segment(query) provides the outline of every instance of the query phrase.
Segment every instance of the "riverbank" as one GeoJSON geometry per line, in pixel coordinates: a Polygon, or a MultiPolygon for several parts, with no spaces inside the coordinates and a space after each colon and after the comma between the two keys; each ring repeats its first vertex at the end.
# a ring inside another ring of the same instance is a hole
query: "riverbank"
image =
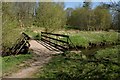
{"type": "Polygon", "coordinates": [[[120,47],[120,46],[114,46],[111,48],[107,48],[100,50],[96,51],[94,55],[90,56],[87,56],[83,54],[77,53],[78,54],[74,53],[66,53],[63,55],[64,54],[56,55],[55,55],[49,63],[42,68],[35,74],[34,75],[33,77],[36,77],[42,79],[49,79],[66,80],[70,80],[68,79],[76,80],[80,79],[85,80],[91,80],[95,79],[100,80],[115,80],[119,79],[120,65],[119,60],[118,62],[119,55],[118,57],[119,52],[118,49],[119,51],[118,47],[120,47]]]}
{"type": "Polygon", "coordinates": [[[99,32],[93,31],[81,31],[77,33],[71,33],[69,34],[71,42],[75,45],[73,46],[71,43],[71,47],[74,47],[75,46],[80,49],[81,48],[90,48],[94,47],[98,46],[96,47],[101,46],[110,45],[114,45],[118,44],[118,35],[120,35],[116,32],[112,32],[100,31],[99,32]]]}

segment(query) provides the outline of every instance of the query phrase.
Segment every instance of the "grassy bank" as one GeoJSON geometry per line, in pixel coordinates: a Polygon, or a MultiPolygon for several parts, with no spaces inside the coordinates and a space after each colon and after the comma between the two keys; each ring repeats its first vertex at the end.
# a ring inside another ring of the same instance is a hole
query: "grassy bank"
{"type": "Polygon", "coordinates": [[[21,55],[9,56],[0,58],[2,59],[2,69],[3,75],[7,73],[7,74],[13,72],[17,71],[20,67],[19,68],[19,64],[23,63],[22,62],[32,58],[32,54],[23,54],[25,55],[19,54],[21,55]]]}
{"type": "Polygon", "coordinates": [[[34,77],[45,79],[47,78],[47,79],[64,80],[97,80],[95,79],[100,80],[115,80],[119,79],[120,67],[120,63],[118,61],[118,46],[111,48],[105,48],[107,49],[97,51],[95,55],[91,56],[87,56],[82,54],[82,55],[78,53],[79,54],[71,53],[65,53],[65,55],[61,54],[61,55],[54,56],[50,62],[34,75],[34,77]]]}
{"type": "Polygon", "coordinates": [[[103,46],[107,44],[113,44],[117,43],[118,39],[118,33],[116,32],[108,32],[102,31],[102,32],[86,31],[88,32],[84,31],[86,32],[82,31],[80,32],[76,34],[77,33],[73,33],[71,34],[70,32],[69,36],[70,34],[70,39],[75,46],[88,48],[89,47],[98,46],[96,45],[100,46],[103,46]]]}

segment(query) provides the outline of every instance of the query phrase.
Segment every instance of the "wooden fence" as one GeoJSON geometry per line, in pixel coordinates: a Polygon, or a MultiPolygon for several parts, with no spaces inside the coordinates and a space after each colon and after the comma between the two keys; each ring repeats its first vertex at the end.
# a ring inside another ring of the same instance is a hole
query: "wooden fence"
{"type": "Polygon", "coordinates": [[[69,45],[70,47],[69,43],[68,39],[69,41],[69,36],[68,35],[56,34],[45,32],[41,32],[41,41],[42,41],[58,49],[62,51],[66,51],[69,50],[69,45]]]}

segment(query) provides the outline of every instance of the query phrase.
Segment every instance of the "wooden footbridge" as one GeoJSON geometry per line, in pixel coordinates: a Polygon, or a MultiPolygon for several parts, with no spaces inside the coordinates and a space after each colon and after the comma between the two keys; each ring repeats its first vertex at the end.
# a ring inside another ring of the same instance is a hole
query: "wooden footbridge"
{"type": "MultiPolygon", "coordinates": [[[[41,32],[41,40],[44,43],[42,45],[49,48],[47,45],[44,44],[47,44],[57,49],[56,50],[60,50],[60,51],[63,51],[64,52],[69,50],[69,46],[71,45],[69,44],[69,36],[68,35],[62,35],[62,34],[53,34],[53,33],[41,32]]],[[[55,49],[54,50],[55,50],[55,49]]]]}
{"type": "MultiPolygon", "coordinates": [[[[40,40],[36,40],[40,45],[45,47],[46,48],[51,51],[61,51],[62,52],[69,51],[70,47],[70,40],[68,35],[59,34],[55,34],[46,32],[41,32],[41,39],[40,40]]],[[[9,50],[9,54],[3,53],[2,54],[3,56],[10,55],[14,55],[23,53],[24,54],[28,52],[30,46],[31,46],[29,42],[30,40],[34,40],[30,38],[27,34],[23,33],[22,33],[20,37],[21,38],[18,38],[16,42],[9,50]]]]}

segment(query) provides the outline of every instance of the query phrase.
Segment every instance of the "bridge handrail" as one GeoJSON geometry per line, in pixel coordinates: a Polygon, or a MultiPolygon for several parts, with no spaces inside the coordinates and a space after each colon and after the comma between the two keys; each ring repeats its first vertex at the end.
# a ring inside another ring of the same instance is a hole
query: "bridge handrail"
{"type": "Polygon", "coordinates": [[[61,40],[50,37],[49,37],[45,35],[41,35],[46,38],[47,38],[58,41],[64,43],[68,44],[68,42],[61,40]]]}
{"type": "Polygon", "coordinates": [[[68,40],[69,40],[69,36],[68,35],[63,35],[63,34],[54,34],[55,33],[41,32],[41,40],[48,43],[49,44],[54,46],[55,45],[55,47],[57,48],[57,46],[63,48],[64,50],[69,50],[69,41],[68,40]],[[60,37],[63,37],[66,38],[65,40],[61,40],[60,37]],[[59,44],[58,42],[63,43],[63,44],[59,44]],[[53,36],[50,36],[50,35],[53,35],[53,36]],[[54,37],[55,35],[56,37],[54,37]],[[56,41],[54,42],[54,41],[56,41]],[[48,42],[49,42],[49,43],[48,42]]]}
{"type": "Polygon", "coordinates": [[[22,34],[25,39],[27,40],[31,39],[30,38],[27,34],[23,32],[22,34]]]}
{"type": "Polygon", "coordinates": [[[69,37],[68,35],[58,34],[51,33],[45,32],[41,32],[42,34],[46,34],[58,36],[70,38],[69,37]]]}

